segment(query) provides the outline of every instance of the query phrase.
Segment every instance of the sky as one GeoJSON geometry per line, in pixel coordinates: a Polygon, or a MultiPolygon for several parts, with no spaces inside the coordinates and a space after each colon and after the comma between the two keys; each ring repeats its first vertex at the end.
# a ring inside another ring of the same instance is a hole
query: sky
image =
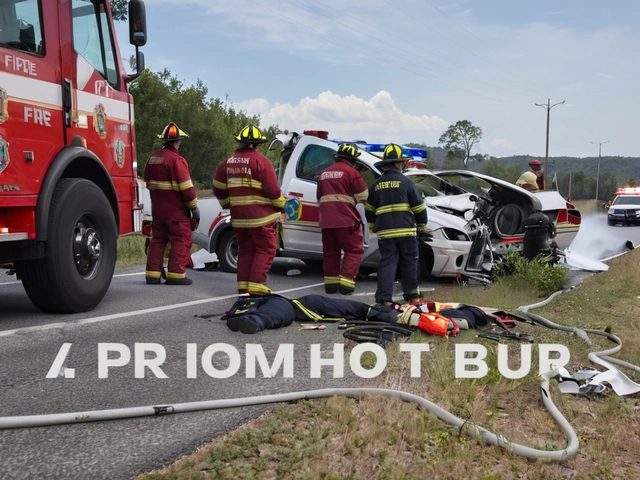
{"type": "MultiPolygon", "coordinates": [[[[270,0],[146,0],[148,42],[143,48],[147,67],[156,72],[166,68],[187,86],[202,80],[211,98],[219,98],[250,115],[259,115],[262,126],[275,125],[290,131],[327,130],[331,139],[366,141],[370,143],[422,143],[433,147],[449,126],[466,119],[484,132],[473,152],[499,157],[514,155],[545,156],[547,123],[549,113],[549,157],[640,156],[638,137],[640,57],[640,2],[634,0],[270,0]]],[[[125,23],[116,27],[125,59],[133,53],[125,23]]]]}

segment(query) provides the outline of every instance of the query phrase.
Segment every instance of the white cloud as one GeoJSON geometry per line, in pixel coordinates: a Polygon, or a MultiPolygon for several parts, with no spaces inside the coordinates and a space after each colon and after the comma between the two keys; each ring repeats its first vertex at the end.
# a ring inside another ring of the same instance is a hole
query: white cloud
{"type": "Polygon", "coordinates": [[[504,150],[513,151],[515,147],[513,143],[506,139],[502,138],[491,141],[490,144],[491,146],[497,148],[504,150]]]}
{"type": "Polygon", "coordinates": [[[383,90],[374,95],[369,101],[353,95],[341,96],[330,91],[322,92],[316,98],[304,97],[297,105],[276,103],[272,106],[266,99],[255,99],[234,103],[235,107],[245,111],[250,115],[260,115],[262,124],[268,125],[277,124],[283,129],[298,131],[306,129],[318,129],[329,130],[331,138],[348,139],[364,139],[372,143],[394,141],[402,143],[422,141],[427,138],[436,139],[449,126],[441,117],[404,113],[398,108],[390,94],[383,90]]]}

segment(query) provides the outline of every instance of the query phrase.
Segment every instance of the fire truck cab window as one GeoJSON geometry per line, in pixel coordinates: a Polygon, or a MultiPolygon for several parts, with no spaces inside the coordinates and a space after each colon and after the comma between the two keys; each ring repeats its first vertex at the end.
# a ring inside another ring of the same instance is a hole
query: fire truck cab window
{"type": "Polygon", "coordinates": [[[89,62],[105,79],[114,89],[119,89],[119,76],[117,70],[113,36],[107,16],[104,0],[72,0],[74,48],[76,52],[89,62]]]}
{"type": "Polygon", "coordinates": [[[40,17],[39,0],[0,0],[0,45],[40,55],[44,54],[40,17]]]}

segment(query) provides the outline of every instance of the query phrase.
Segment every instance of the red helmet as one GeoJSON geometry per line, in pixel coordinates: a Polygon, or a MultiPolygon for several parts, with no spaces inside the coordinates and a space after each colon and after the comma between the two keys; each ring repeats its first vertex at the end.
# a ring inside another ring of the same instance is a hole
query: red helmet
{"type": "Polygon", "coordinates": [[[536,159],[534,159],[529,162],[529,165],[533,167],[534,166],[540,166],[542,165],[540,161],[536,159]]]}

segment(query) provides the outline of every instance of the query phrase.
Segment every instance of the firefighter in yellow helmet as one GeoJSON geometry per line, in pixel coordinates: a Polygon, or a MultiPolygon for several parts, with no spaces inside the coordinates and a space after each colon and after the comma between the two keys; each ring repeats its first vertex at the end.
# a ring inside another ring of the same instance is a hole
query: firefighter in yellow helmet
{"type": "Polygon", "coordinates": [[[368,194],[368,189],[361,175],[355,167],[360,152],[355,144],[344,143],[339,145],[335,163],[321,172],[317,184],[317,198],[319,205],[319,224],[322,234],[324,283],[327,294],[339,292],[346,295],[351,294],[355,288],[355,279],[358,273],[361,259],[364,252],[361,216],[355,206],[366,201],[368,194]]]}
{"type": "Polygon", "coordinates": [[[198,223],[200,216],[195,189],[191,180],[187,162],[178,152],[182,140],[189,137],[173,122],[168,124],[158,137],[164,142],[163,147],[151,154],[145,165],[143,177],[150,192],[152,213],[152,229],[153,235],[149,245],[145,275],[147,284],[160,284],[163,268],[163,258],[167,244],[171,242],[166,279],[166,285],[190,285],[192,280],[186,277],[186,267],[191,265],[192,222],[198,223]]]}
{"type": "Polygon", "coordinates": [[[272,292],[267,286],[267,275],[276,253],[277,239],[275,226],[284,207],[285,200],[280,189],[274,169],[270,161],[254,147],[267,141],[258,128],[249,124],[233,137],[240,144],[231,157],[223,161],[216,170],[213,181],[213,191],[222,207],[230,209],[231,221],[238,243],[237,289],[240,294],[264,295],[272,292]]]}
{"type": "Polygon", "coordinates": [[[384,148],[383,160],[374,165],[384,173],[369,188],[369,193],[365,208],[366,218],[371,232],[375,232],[378,238],[378,245],[381,257],[377,275],[378,280],[375,298],[379,304],[392,304],[393,288],[396,276],[396,272],[400,272],[403,295],[404,299],[412,303],[421,303],[421,297],[418,284],[418,271],[419,249],[417,238],[418,233],[427,233],[427,214],[426,207],[414,183],[403,174],[404,163],[408,160],[403,154],[401,146],[390,144],[384,148]]]}

